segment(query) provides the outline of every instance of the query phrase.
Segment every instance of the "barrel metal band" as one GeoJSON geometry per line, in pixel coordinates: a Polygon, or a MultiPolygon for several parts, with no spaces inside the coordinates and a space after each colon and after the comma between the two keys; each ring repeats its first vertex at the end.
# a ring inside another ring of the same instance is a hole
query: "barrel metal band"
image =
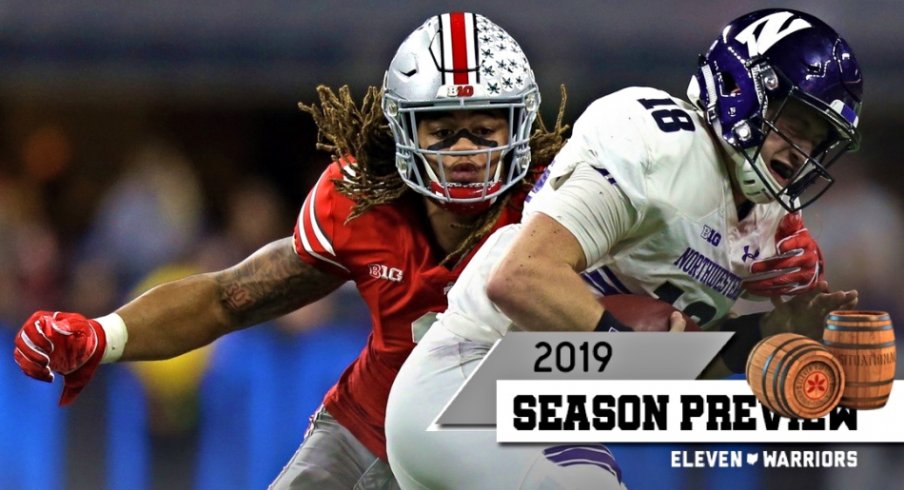
{"type": "Polygon", "coordinates": [[[883,396],[871,397],[858,397],[854,398],[850,397],[842,397],[842,402],[851,402],[855,403],[867,401],[885,401],[888,399],[888,395],[883,396]]]}
{"type": "MultiPolygon", "coordinates": [[[[766,360],[762,369],[762,383],[761,381],[763,395],[768,403],[769,400],[769,391],[767,388],[767,381],[768,377],[767,374],[768,368],[777,353],[788,344],[801,340],[803,340],[799,337],[792,337],[774,348],[772,353],[770,353],[766,360]]],[[[778,361],[779,364],[776,373],[781,367],[781,361],[778,361]]],[[[777,404],[780,405],[780,401],[776,400],[777,404]]]]}
{"type": "Polygon", "coordinates": [[[893,347],[895,346],[895,341],[891,341],[882,343],[870,344],[864,344],[844,343],[834,342],[823,339],[823,344],[827,346],[834,347],[849,349],[859,350],[870,349],[879,349],[893,347]]]}
{"type": "Polygon", "coordinates": [[[825,328],[832,331],[853,332],[861,332],[878,331],[893,330],[892,324],[889,324],[877,327],[869,326],[856,326],[859,324],[848,322],[836,322],[838,323],[827,324],[825,328]]]}
{"type": "Polygon", "coordinates": [[[869,382],[865,381],[846,381],[845,386],[846,388],[857,387],[866,387],[888,385],[894,383],[894,378],[880,381],[873,381],[869,382]]]}

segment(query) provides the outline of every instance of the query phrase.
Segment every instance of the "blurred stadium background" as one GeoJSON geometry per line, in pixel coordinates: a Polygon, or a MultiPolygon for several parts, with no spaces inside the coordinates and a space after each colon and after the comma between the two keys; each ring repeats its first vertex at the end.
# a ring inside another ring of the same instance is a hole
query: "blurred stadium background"
{"type": "MultiPolygon", "coordinates": [[[[291,233],[298,206],[329,158],[313,149],[316,135],[311,119],[297,110],[296,101],[313,102],[316,84],[349,85],[358,97],[368,85],[378,85],[397,44],[428,16],[447,10],[471,10],[489,16],[520,41],[540,81],[546,118],[554,117],[560,82],[569,87],[568,120],[572,121],[592,99],[627,85],[653,85],[682,96],[697,59],[725,22],[746,11],[771,6],[798,8],[820,16],[850,41],[865,71],[866,99],[862,116],[863,150],[836,167],[837,187],[807,212],[808,222],[825,251],[833,287],[861,289],[862,306],[886,310],[901,322],[904,227],[898,141],[904,132],[904,50],[899,49],[904,13],[898,1],[684,1],[464,2],[282,1],[159,1],[139,4],[106,0],[39,1],[0,0],[0,340],[11,351],[14,331],[37,308],[73,310],[100,316],[156,282],[232,264],[266,242],[291,233]]],[[[263,489],[299,444],[310,413],[366,339],[368,316],[353,290],[346,290],[269,326],[239,333],[175,362],[108,367],[71,409],[55,407],[60,388],[30,381],[20,374],[8,351],[0,359],[0,489],[263,489]]],[[[624,446],[616,449],[631,488],[898,488],[904,476],[899,445],[842,447],[860,450],[859,468],[826,470],[671,470],[668,446],[624,446]]]]}

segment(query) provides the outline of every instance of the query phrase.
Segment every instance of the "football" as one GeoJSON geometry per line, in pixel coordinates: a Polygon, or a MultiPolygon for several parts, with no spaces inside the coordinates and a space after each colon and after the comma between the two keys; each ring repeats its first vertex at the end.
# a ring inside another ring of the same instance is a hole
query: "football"
{"type": "MultiPolygon", "coordinates": [[[[670,326],[669,319],[672,312],[677,310],[670,304],[649,296],[630,294],[622,294],[618,295],[610,295],[599,298],[600,303],[619,321],[637,331],[650,331],[663,332],[668,331],[670,326]]],[[[699,325],[686,315],[683,316],[687,322],[686,331],[701,331],[699,325]]]]}

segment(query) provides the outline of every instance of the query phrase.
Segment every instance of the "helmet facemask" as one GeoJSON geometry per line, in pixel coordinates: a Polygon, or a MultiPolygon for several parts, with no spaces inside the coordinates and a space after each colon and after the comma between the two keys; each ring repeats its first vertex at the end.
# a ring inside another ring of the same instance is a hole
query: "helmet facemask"
{"type": "Polygon", "coordinates": [[[403,181],[418,192],[434,199],[460,214],[476,214],[485,210],[503,193],[516,183],[521,181],[529,170],[530,158],[530,129],[536,115],[538,96],[535,92],[525,97],[512,100],[469,100],[465,107],[460,104],[448,105],[437,104],[427,107],[419,106],[387,96],[384,109],[396,139],[396,163],[403,181]],[[486,111],[500,114],[507,119],[507,143],[486,140],[463,129],[441,142],[429,146],[418,139],[418,124],[424,120],[452,110],[486,111]],[[446,157],[472,156],[475,163],[483,167],[482,177],[478,182],[456,183],[448,176],[443,161],[446,157]],[[479,148],[471,150],[450,150],[461,138],[466,138],[479,148]],[[388,111],[397,111],[396,116],[390,116],[388,111]],[[493,161],[498,162],[493,169],[493,161]],[[431,157],[435,164],[430,163],[431,157]]]}
{"type": "Polygon", "coordinates": [[[776,200],[790,212],[804,208],[823,195],[834,182],[829,169],[842,154],[859,148],[859,134],[851,124],[841,118],[835,110],[821,108],[823,104],[793,86],[779,71],[767,66],[760,70],[753,70],[766,94],[773,92],[788,92],[783,98],[767,95],[759,113],[754,117],[736,125],[733,132],[741,145],[756,141],[754,145],[741,150],[744,159],[736,168],[738,183],[752,201],[760,203],[776,200]],[[815,124],[825,124],[825,137],[813,144],[812,150],[808,151],[796,142],[795,138],[780,129],[780,120],[791,112],[797,113],[791,117],[798,118],[803,114],[815,124]],[[770,135],[781,138],[796,156],[793,160],[792,169],[776,161],[763,161],[762,151],[770,135]],[[773,170],[781,176],[781,180],[773,174],[773,170]],[[761,195],[764,189],[769,195],[761,195]]]}

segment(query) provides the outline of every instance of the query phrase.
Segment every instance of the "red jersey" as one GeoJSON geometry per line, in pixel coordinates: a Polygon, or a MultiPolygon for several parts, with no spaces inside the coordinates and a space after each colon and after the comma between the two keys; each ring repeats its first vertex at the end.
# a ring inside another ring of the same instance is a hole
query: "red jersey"
{"type": "MultiPolygon", "coordinates": [[[[389,391],[399,369],[414,347],[411,323],[429,312],[443,312],[447,306],[446,293],[482,242],[471,251],[451,269],[439,264],[446,255],[432,244],[430,228],[423,211],[423,197],[412,192],[390,203],[373,207],[364,214],[345,223],[355,203],[336,189],[332,180],[342,178],[339,166],[347,163],[333,163],[324,172],[302,206],[294,233],[296,252],[303,261],[329,273],[353,280],[371,312],[372,330],[364,349],[325,396],[324,405],[331,415],[378,457],[386,459],[384,420],[389,391]]],[[[494,229],[520,220],[522,196],[510,202],[495,225],[494,229]]]]}

